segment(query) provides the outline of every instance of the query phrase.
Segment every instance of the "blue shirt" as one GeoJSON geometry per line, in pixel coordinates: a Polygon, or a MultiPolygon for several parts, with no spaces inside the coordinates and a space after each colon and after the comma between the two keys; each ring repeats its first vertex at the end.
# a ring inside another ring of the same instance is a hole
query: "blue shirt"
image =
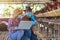
{"type": "Polygon", "coordinates": [[[37,24],[34,14],[31,12],[27,12],[26,15],[30,17],[33,21],[32,24],[35,25],[37,24]]]}

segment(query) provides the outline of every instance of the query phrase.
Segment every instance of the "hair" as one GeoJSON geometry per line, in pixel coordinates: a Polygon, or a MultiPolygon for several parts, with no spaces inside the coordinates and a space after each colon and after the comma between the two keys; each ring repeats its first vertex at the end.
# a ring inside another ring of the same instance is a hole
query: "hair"
{"type": "Polygon", "coordinates": [[[14,19],[15,18],[19,15],[22,14],[22,10],[16,9],[12,12],[14,12],[13,15],[14,19]]]}
{"type": "Polygon", "coordinates": [[[26,6],[26,10],[27,12],[31,12],[33,10],[29,7],[31,6],[26,6]]]}

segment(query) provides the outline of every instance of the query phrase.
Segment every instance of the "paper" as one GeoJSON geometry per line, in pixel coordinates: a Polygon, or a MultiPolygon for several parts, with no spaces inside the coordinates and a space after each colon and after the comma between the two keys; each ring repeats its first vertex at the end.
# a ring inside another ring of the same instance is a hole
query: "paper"
{"type": "Polygon", "coordinates": [[[32,25],[32,21],[21,21],[18,26],[19,27],[15,27],[16,31],[18,29],[30,29],[32,25]]]}

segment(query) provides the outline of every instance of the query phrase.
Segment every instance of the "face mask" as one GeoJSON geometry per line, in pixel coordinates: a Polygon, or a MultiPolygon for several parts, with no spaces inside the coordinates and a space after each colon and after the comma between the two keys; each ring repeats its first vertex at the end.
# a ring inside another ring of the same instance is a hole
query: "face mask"
{"type": "Polygon", "coordinates": [[[18,18],[22,18],[22,15],[18,15],[18,18]]]}

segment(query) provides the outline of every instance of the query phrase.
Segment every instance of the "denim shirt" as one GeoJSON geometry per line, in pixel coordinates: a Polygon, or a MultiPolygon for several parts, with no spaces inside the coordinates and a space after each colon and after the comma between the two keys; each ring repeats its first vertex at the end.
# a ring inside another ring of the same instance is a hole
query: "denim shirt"
{"type": "Polygon", "coordinates": [[[34,14],[31,12],[27,12],[26,15],[30,17],[33,21],[32,24],[35,25],[37,24],[34,14]]]}

